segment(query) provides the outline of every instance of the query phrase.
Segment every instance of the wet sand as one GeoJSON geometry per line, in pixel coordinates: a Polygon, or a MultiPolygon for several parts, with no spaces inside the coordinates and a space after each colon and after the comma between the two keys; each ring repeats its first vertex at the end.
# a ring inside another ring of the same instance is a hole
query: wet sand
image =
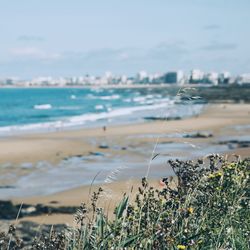
{"type": "MultiPolygon", "coordinates": [[[[155,121],[138,124],[108,127],[105,133],[102,128],[87,129],[83,129],[71,131],[62,131],[47,133],[8,137],[0,139],[0,165],[7,162],[15,164],[26,162],[32,163],[45,160],[54,163],[60,162],[66,157],[80,154],[85,155],[92,151],[96,151],[96,145],[92,145],[88,142],[93,138],[107,140],[122,147],[127,145],[123,145],[124,137],[136,135],[158,134],[163,135],[174,133],[181,133],[207,130],[213,132],[214,136],[222,136],[228,134],[224,130],[227,126],[250,124],[250,104],[215,104],[207,106],[202,114],[196,117],[181,120],[169,121],[155,121]]],[[[150,140],[147,138],[142,137],[136,139],[138,144],[150,140]]],[[[155,142],[158,138],[151,138],[150,141],[155,142]]],[[[103,152],[103,149],[98,149],[98,151],[103,152]]],[[[106,148],[104,152],[110,152],[106,148]]]]}
{"type": "MultiPolygon", "coordinates": [[[[181,120],[169,121],[156,121],[138,124],[108,127],[105,133],[102,128],[88,129],[83,129],[72,131],[60,131],[51,133],[26,135],[0,139],[0,163],[3,164],[9,162],[15,165],[25,162],[34,163],[45,160],[55,164],[68,157],[79,155],[88,155],[92,152],[102,152],[112,159],[117,157],[132,158],[139,161],[137,151],[129,150],[129,148],[142,148],[141,157],[147,157],[146,162],[151,158],[150,152],[158,142],[167,145],[170,143],[186,143],[192,145],[202,144],[211,145],[229,136],[240,135],[244,137],[250,135],[249,130],[236,131],[234,126],[239,125],[250,125],[250,104],[210,104],[205,109],[203,113],[199,116],[181,120]],[[198,131],[208,131],[212,133],[213,137],[205,138],[185,138],[175,135],[196,132],[198,131]],[[100,144],[104,142],[110,147],[107,148],[99,148],[100,144]],[[151,145],[147,151],[143,152],[144,145],[151,145]],[[118,145],[120,149],[114,149],[112,145],[118,145]],[[174,136],[169,137],[170,133],[174,136]]],[[[89,199],[89,186],[82,186],[54,194],[31,197],[20,197],[12,200],[16,203],[23,202],[33,204],[43,203],[51,205],[51,201],[56,201],[55,206],[77,206],[82,202],[87,202],[89,199]]],[[[109,212],[115,206],[125,192],[129,193],[133,185],[134,191],[138,187],[140,180],[127,178],[130,180],[114,181],[109,184],[101,185],[105,190],[105,197],[102,199],[103,205],[109,212]]],[[[25,218],[40,223],[57,223],[62,222],[72,224],[72,216],[68,215],[53,215],[25,218]]],[[[250,156],[250,148],[237,148],[232,150],[227,150],[222,154],[240,154],[242,158],[250,156]]],[[[159,179],[152,180],[152,185],[159,187],[159,179]]],[[[181,150],[174,153],[180,157],[184,153],[181,150]]],[[[96,184],[92,190],[101,186],[96,184]]],[[[131,169],[131,176],[133,176],[131,169]]],[[[199,150],[199,148],[193,150],[199,150]]]]}

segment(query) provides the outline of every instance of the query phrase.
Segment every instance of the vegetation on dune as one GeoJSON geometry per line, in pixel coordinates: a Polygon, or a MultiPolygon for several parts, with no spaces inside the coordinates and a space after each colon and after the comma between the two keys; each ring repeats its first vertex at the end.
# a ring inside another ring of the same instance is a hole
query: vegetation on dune
{"type": "MultiPolygon", "coordinates": [[[[229,161],[218,155],[210,155],[205,160],[191,161],[169,161],[177,177],[172,180],[163,177],[163,186],[160,190],[150,186],[146,178],[142,179],[141,186],[137,192],[135,200],[131,200],[130,195],[125,195],[114,211],[115,217],[111,219],[107,218],[102,208],[98,207],[98,201],[103,190],[101,188],[92,195],[91,204],[82,204],[75,216],[78,226],[77,230],[69,228],[66,232],[57,233],[52,230],[49,236],[34,239],[32,249],[66,249],[70,250],[87,249],[249,249],[250,227],[249,199],[250,195],[250,182],[249,178],[250,168],[250,159],[229,161]]],[[[13,239],[17,239],[13,227],[9,234],[1,235],[0,244],[2,249],[8,245],[11,235],[14,234],[13,239]]],[[[18,240],[15,244],[13,240],[12,245],[22,243],[18,240]]]]}

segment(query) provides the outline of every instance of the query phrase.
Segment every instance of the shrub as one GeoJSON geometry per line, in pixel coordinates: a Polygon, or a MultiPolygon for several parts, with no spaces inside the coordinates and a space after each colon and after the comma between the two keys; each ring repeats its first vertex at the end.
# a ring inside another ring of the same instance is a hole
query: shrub
{"type": "Polygon", "coordinates": [[[44,242],[34,242],[33,249],[42,249],[37,246],[42,245],[45,249],[54,249],[53,244],[59,245],[66,249],[72,250],[85,249],[249,249],[250,217],[249,208],[250,184],[249,186],[250,159],[241,160],[237,159],[231,162],[218,155],[210,155],[206,160],[190,161],[168,161],[177,176],[173,178],[163,178],[164,187],[160,190],[150,186],[146,178],[142,179],[141,186],[137,192],[135,201],[131,201],[129,194],[124,196],[114,212],[114,219],[110,219],[105,216],[103,209],[97,206],[97,202],[102,192],[102,188],[93,193],[90,207],[83,203],[75,215],[79,226],[76,230],[70,229],[60,237],[61,243],[57,243],[59,236],[55,234],[44,242]]]}

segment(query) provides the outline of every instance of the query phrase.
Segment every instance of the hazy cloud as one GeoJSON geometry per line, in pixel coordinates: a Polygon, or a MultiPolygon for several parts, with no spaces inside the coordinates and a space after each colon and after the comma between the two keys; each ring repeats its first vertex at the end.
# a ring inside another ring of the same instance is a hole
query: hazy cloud
{"type": "Polygon", "coordinates": [[[239,44],[233,43],[227,43],[215,42],[211,42],[210,44],[201,48],[201,49],[209,51],[213,51],[228,50],[233,50],[237,49],[238,45],[239,44]]]}
{"type": "Polygon", "coordinates": [[[172,43],[167,42],[163,42],[152,48],[148,51],[147,56],[147,57],[159,60],[164,60],[172,58],[182,57],[183,55],[188,53],[188,50],[184,47],[184,43],[182,42],[170,42],[172,43]]]}
{"type": "Polygon", "coordinates": [[[78,51],[64,52],[62,55],[64,59],[75,60],[82,60],[90,62],[99,61],[99,62],[112,61],[114,62],[125,61],[141,57],[145,57],[146,52],[141,49],[133,48],[123,48],[117,49],[105,48],[101,48],[103,49],[92,50],[84,52],[85,51],[78,51]]]}
{"type": "Polygon", "coordinates": [[[22,47],[18,48],[13,48],[9,50],[11,56],[12,55],[14,57],[20,57],[24,59],[30,59],[28,58],[37,59],[49,60],[54,59],[59,59],[61,55],[57,53],[53,53],[45,52],[44,50],[34,47],[22,47]]]}
{"type": "Polygon", "coordinates": [[[66,52],[62,54],[62,60],[68,60],[74,62],[93,63],[101,63],[105,66],[106,63],[126,63],[146,61],[152,61],[173,60],[177,60],[188,53],[188,51],[185,47],[183,43],[179,42],[163,42],[151,48],[145,49],[138,48],[134,47],[117,49],[105,48],[85,52],[81,51],[77,52],[66,52]]]}

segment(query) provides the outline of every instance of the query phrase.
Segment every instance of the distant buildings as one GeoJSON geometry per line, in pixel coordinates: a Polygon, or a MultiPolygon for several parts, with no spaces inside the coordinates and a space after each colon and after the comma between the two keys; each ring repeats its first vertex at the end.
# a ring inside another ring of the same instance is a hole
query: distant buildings
{"type": "Polygon", "coordinates": [[[171,72],[167,72],[165,75],[164,73],[163,79],[162,77],[164,83],[171,84],[183,84],[184,82],[184,73],[181,71],[173,71],[171,72]]]}
{"type": "Polygon", "coordinates": [[[135,83],[148,83],[149,81],[148,75],[146,71],[141,71],[137,73],[135,81],[137,82],[135,83]]]}
{"type": "Polygon", "coordinates": [[[198,69],[192,69],[188,75],[181,70],[173,71],[168,71],[164,73],[159,73],[149,74],[143,70],[139,72],[133,77],[125,75],[113,75],[110,71],[106,72],[103,76],[96,76],[90,75],[66,77],[60,77],[54,78],[50,76],[46,77],[37,77],[30,80],[20,80],[14,77],[9,77],[4,79],[0,79],[0,86],[4,86],[33,87],[38,87],[42,86],[47,87],[82,86],[90,86],[121,85],[144,84],[176,84],[180,85],[185,84],[199,84],[208,86],[236,84],[250,84],[250,73],[248,73],[236,76],[231,76],[230,72],[225,71],[220,73],[214,72],[204,72],[198,69]]]}
{"type": "Polygon", "coordinates": [[[211,73],[204,74],[204,76],[202,82],[207,84],[218,85],[218,73],[216,72],[209,72],[211,73]]]}
{"type": "Polygon", "coordinates": [[[237,83],[241,85],[244,84],[249,84],[250,86],[250,73],[245,73],[247,74],[243,74],[237,77],[237,83]]]}
{"type": "Polygon", "coordinates": [[[191,73],[189,83],[201,83],[203,81],[204,73],[198,69],[195,69],[191,71],[191,73]]]}
{"type": "Polygon", "coordinates": [[[218,80],[219,84],[229,84],[230,80],[230,72],[223,72],[219,74],[218,80]]]}

